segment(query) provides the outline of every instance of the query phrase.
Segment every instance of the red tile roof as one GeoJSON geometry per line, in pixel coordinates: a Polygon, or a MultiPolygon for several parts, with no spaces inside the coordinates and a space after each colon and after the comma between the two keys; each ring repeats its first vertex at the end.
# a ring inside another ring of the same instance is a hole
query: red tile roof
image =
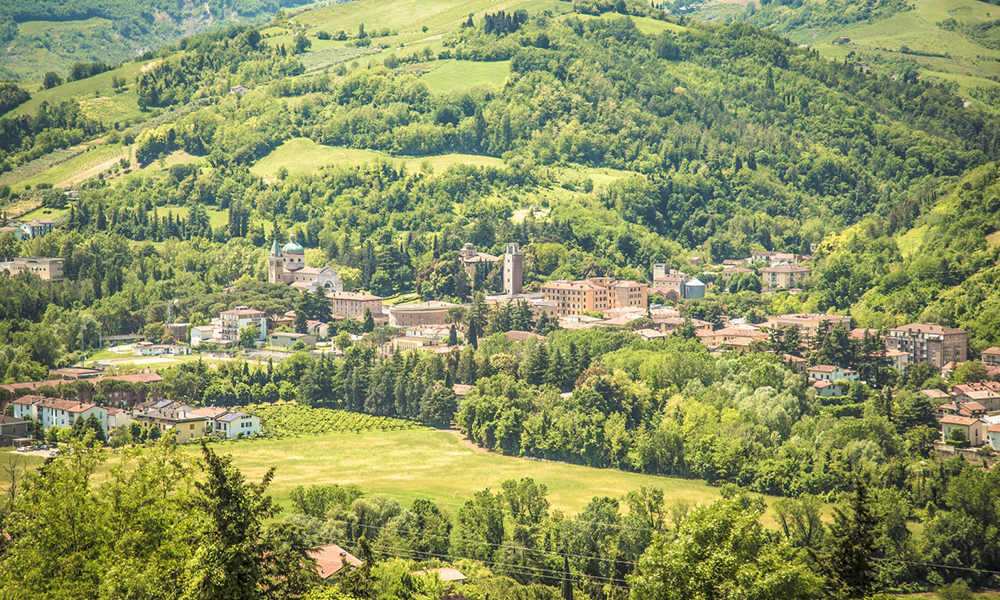
{"type": "Polygon", "coordinates": [[[319,546],[312,549],[309,552],[316,561],[317,571],[321,578],[326,579],[340,571],[347,565],[355,567],[359,567],[362,563],[362,561],[349,553],[337,544],[327,544],[329,545],[319,546]]]}
{"type": "Polygon", "coordinates": [[[977,418],[954,415],[947,415],[939,419],[939,422],[943,424],[949,424],[970,426],[978,422],[977,418]]]}

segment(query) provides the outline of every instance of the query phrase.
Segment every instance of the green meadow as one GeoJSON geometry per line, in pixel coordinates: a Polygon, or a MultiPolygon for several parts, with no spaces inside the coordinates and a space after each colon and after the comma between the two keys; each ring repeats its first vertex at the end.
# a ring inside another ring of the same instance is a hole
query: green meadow
{"type": "Polygon", "coordinates": [[[406,504],[417,498],[430,499],[454,510],[477,491],[489,487],[497,489],[504,480],[530,477],[547,486],[553,508],[576,514],[595,496],[618,497],[644,486],[662,489],[668,502],[683,501],[694,503],[712,501],[719,497],[719,490],[700,481],[653,476],[553,462],[505,456],[472,447],[452,432],[420,428],[400,431],[373,431],[361,433],[339,433],[283,439],[234,442],[213,446],[217,452],[230,455],[250,480],[259,480],[271,466],[275,468],[275,477],[268,491],[282,504],[288,506],[289,491],[296,486],[333,483],[358,485],[366,494],[386,494],[406,504]]]}

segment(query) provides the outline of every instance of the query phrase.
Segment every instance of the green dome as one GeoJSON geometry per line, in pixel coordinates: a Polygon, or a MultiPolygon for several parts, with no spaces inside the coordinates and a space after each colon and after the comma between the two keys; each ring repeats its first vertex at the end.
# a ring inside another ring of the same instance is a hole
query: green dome
{"type": "Polygon", "coordinates": [[[302,246],[296,243],[293,236],[289,242],[282,247],[282,254],[303,254],[304,250],[302,246]]]}

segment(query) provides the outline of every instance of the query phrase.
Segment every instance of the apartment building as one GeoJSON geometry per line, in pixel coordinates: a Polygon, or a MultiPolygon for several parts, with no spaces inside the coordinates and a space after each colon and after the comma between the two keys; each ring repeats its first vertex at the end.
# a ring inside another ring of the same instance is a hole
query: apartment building
{"type": "Polygon", "coordinates": [[[543,285],[541,290],[545,299],[555,303],[559,316],[579,314],[585,312],[602,312],[606,310],[617,308],[636,307],[644,309],[648,307],[648,285],[632,281],[620,281],[605,277],[595,277],[590,279],[574,281],[564,280],[553,281],[543,285]]]}
{"type": "Polygon", "coordinates": [[[886,338],[887,349],[900,351],[909,354],[911,363],[929,363],[940,369],[949,362],[961,363],[967,360],[968,335],[964,330],[933,324],[911,324],[887,330],[886,338]]]}
{"type": "Polygon", "coordinates": [[[238,342],[240,331],[251,325],[256,325],[258,329],[258,335],[254,340],[263,341],[267,339],[267,327],[265,315],[262,311],[242,306],[235,309],[220,312],[221,325],[218,331],[218,339],[224,342],[238,342]]]}
{"type": "Polygon", "coordinates": [[[825,322],[829,324],[830,328],[841,327],[849,331],[851,330],[851,316],[805,313],[794,313],[767,317],[766,327],[775,328],[792,326],[798,328],[800,333],[807,338],[815,336],[821,325],[825,322]]]}
{"type": "Polygon", "coordinates": [[[763,287],[773,289],[788,289],[796,287],[802,280],[808,277],[811,271],[806,267],[787,265],[776,266],[762,269],[762,283],[763,287]]]}

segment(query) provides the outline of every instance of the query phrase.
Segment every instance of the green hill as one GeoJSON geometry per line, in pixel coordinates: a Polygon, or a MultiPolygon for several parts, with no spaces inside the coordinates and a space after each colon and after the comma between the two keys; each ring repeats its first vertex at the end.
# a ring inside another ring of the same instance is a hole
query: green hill
{"type": "Polygon", "coordinates": [[[860,1],[828,0],[796,1],[774,0],[767,2],[729,4],[715,3],[693,13],[697,17],[728,21],[745,21],[761,27],[770,28],[794,41],[817,49],[825,56],[842,61],[847,61],[899,77],[920,76],[949,83],[969,100],[994,109],[1000,108],[1000,6],[990,2],[975,0],[866,0],[860,1]]]}

